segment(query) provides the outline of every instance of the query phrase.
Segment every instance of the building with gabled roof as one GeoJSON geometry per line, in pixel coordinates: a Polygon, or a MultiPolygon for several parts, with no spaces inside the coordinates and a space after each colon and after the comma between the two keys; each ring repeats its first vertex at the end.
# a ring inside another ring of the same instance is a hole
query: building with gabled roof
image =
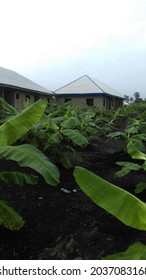
{"type": "Polygon", "coordinates": [[[32,102],[36,101],[40,98],[49,99],[53,94],[51,91],[43,87],[21,75],[14,71],[1,67],[0,68],[0,97],[1,97],[8,103],[17,109],[22,109],[24,105],[25,100],[28,99],[32,102]]]}
{"type": "Polygon", "coordinates": [[[99,108],[117,108],[122,106],[124,98],[121,93],[120,93],[112,88],[106,84],[94,78],[87,76],[89,75],[85,75],[71,82],[56,90],[55,91],[55,96],[58,103],[61,104],[65,102],[72,101],[72,103],[79,105],[84,104],[86,104],[90,106],[95,106],[99,108]]]}

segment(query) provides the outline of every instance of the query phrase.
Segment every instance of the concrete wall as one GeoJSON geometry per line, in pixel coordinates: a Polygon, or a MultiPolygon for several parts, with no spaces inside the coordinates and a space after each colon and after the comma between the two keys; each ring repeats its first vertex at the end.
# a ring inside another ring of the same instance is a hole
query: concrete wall
{"type": "MultiPolygon", "coordinates": [[[[0,88],[0,97],[4,98],[6,102],[13,106],[14,107],[18,110],[22,110],[24,108],[24,104],[27,98],[32,103],[36,101],[40,98],[44,99],[49,100],[52,95],[38,94],[40,93],[35,92],[31,92],[17,89],[5,88],[0,88]]],[[[97,108],[104,109],[109,109],[121,107],[123,102],[120,98],[117,98],[109,96],[74,96],[70,98],[63,95],[64,96],[59,96],[55,95],[56,100],[59,105],[64,104],[67,100],[71,99],[72,103],[76,105],[86,105],[87,99],[93,99],[93,106],[96,106],[97,108]]]]}
{"type": "Polygon", "coordinates": [[[47,100],[51,97],[49,96],[51,95],[39,94],[36,92],[31,92],[17,89],[5,88],[0,88],[0,97],[1,97],[8,103],[18,110],[22,110],[24,107],[24,106],[26,99],[29,99],[32,104],[34,102],[41,98],[47,100]]]}
{"type": "MultiPolygon", "coordinates": [[[[93,97],[93,105],[99,107],[99,108],[103,108],[103,97],[94,97],[96,96],[82,97],[83,96],[79,97],[78,96],[76,97],[71,97],[71,100],[73,104],[78,105],[86,105],[86,99],[90,98],[92,99],[93,97]]],[[[59,95],[59,97],[55,96],[57,103],[60,104],[60,105],[65,103],[65,99],[70,99],[67,97],[63,97],[65,96],[60,97],[59,95]]]]}
{"type": "Polygon", "coordinates": [[[15,103],[14,107],[18,110],[20,110],[24,108],[24,105],[27,99],[29,99],[31,103],[35,102],[41,98],[42,99],[49,100],[50,96],[48,95],[39,94],[35,93],[27,92],[16,91],[15,94],[15,103]],[[19,94],[19,99],[18,97],[19,94]]]}
{"type": "Polygon", "coordinates": [[[34,97],[32,96],[28,93],[27,94],[24,92],[19,91],[15,91],[14,94],[15,102],[14,106],[17,110],[21,110],[24,106],[24,104],[26,100],[27,97],[30,101],[30,102],[34,102],[34,97]]]}
{"type": "Polygon", "coordinates": [[[68,97],[62,96],[58,96],[58,98],[56,94],[56,100],[59,105],[60,103],[60,105],[65,103],[65,99],[71,99],[71,102],[76,105],[85,105],[86,103],[86,99],[90,98],[93,99],[93,105],[97,107],[97,108],[104,109],[108,109],[117,108],[122,106],[122,102],[121,99],[113,97],[107,96],[92,96],[92,95],[87,97],[87,96],[84,97],[80,96],[82,97],[75,96],[70,98],[68,97]]]}

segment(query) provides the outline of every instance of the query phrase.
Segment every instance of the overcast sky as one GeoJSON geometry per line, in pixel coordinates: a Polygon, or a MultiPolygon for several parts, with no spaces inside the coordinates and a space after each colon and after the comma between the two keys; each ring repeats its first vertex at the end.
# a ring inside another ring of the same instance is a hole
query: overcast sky
{"type": "Polygon", "coordinates": [[[142,98],[146,98],[146,0],[0,0],[0,8],[1,12],[0,19],[0,66],[13,70],[24,76],[53,91],[85,74],[98,79],[106,83],[123,94],[133,96],[134,92],[139,91],[142,98]]]}

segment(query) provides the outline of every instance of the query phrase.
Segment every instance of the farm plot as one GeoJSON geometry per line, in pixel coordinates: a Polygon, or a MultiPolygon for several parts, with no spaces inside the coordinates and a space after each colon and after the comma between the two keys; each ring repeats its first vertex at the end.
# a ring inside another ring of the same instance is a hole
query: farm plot
{"type": "MultiPolygon", "coordinates": [[[[125,224],[103,208],[95,204],[81,189],[77,183],[73,174],[76,166],[86,169],[94,174],[132,194],[141,201],[146,202],[145,179],[145,167],[143,167],[144,160],[131,158],[131,154],[127,152],[127,146],[131,137],[135,148],[141,148],[141,152],[144,156],[145,140],[145,123],[144,108],[141,112],[141,116],[137,116],[141,110],[132,107],[123,111],[110,113],[108,112],[103,113],[90,110],[81,120],[81,110],[77,111],[69,106],[65,108],[56,108],[53,103],[46,114],[36,125],[32,124],[30,129],[22,135],[17,138],[16,142],[1,144],[3,148],[7,145],[12,145],[12,147],[26,145],[31,145],[40,151],[50,160],[51,166],[55,176],[45,175],[40,172],[35,167],[20,164],[19,160],[15,160],[7,156],[3,153],[0,160],[1,173],[10,172],[16,172],[31,175],[31,179],[37,177],[37,181],[21,183],[10,183],[4,176],[1,181],[1,201],[6,201],[7,205],[11,206],[23,219],[24,223],[20,226],[19,230],[12,229],[1,221],[0,234],[1,238],[0,245],[0,259],[102,259],[109,255],[115,254],[126,250],[134,244],[141,246],[146,245],[146,234],[145,230],[132,227],[125,224]],[[140,166],[136,171],[131,164],[130,170],[125,175],[119,176],[114,176],[125,166],[119,166],[117,162],[126,162],[134,163],[140,166]],[[139,182],[143,182],[142,187],[144,191],[135,191],[136,186],[139,182]],[[51,121],[46,119],[46,115],[51,115],[51,121]],[[58,170],[59,170],[60,177],[58,180],[58,170]],[[140,120],[135,124],[134,120],[140,120]],[[79,138],[81,141],[78,145],[79,138]]],[[[145,103],[138,107],[140,108],[144,107],[145,103]]],[[[87,108],[83,109],[87,113],[87,108]]],[[[146,259],[142,255],[141,258],[146,259]]],[[[9,119],[9,121],[15,117],[9,119]]]]}

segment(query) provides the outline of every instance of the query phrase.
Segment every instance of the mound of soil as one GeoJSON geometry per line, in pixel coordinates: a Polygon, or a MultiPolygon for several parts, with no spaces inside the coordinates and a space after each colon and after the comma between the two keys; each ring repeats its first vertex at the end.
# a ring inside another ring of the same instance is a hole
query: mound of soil
{"type": "MultiPolygon", "coordinates": [[[[24,227],[16,233],[0,226],[0,259],[8,260],[13,259],[44,259],[48,260],[53,259],[67,260],[74,259],[100,259],[105,256],[125,250],[133,243],[139,241],[146,244],[146,233],[143,231],[136,230],[126,226],[102,209],[94,204],[78,187],[73,176],[73,168],[68,170],[60,166],[61,178],[61,183],[56,187],[52,187],[45,184],[43,178],[40,178],[39,184],[35,186],[15,186],[11,187],[5,186],[1,183],[0,187],[1,199],[4,200],[22,215],[25,221],[24,227]]],[[[144,181],[145,175],[144,171],[132,172],[125,177],[119,178],[115,177],[115,172],[119,170],[116,161],[126,161],[130,158],[122,151],[123,142],[119,140],[111,141],[106,141],[102,138],[93,142],[85,149],[78,152],[83,157],[83,162],[78,162],[72,156],[72,164],[84,167],[105,179],[127,190],[134,194],[134,186],[140,181],[144,181]]],[[[1,170],[16,170],[16,164],[11,161],[4,161],[0,160],[1,170]]],[[[146,191],[143,191],[138,197],[146,202],[146,191]]]]}

